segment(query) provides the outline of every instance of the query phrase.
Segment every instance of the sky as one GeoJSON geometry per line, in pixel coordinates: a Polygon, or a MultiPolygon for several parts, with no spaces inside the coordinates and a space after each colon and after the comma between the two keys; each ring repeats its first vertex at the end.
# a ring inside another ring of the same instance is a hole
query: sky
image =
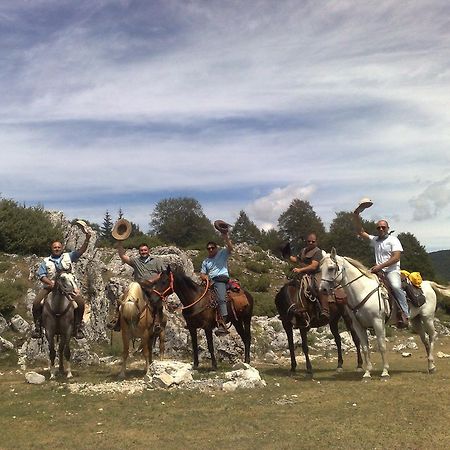
{"type": "Polygon", "coordinates": [[[276,227],[278,218],[295,198],[308,201],[327,228],[339,211],[352,211],[365,196],[375,204],[362,213],[365,220],[387,219],[395,232],[412,232],[428,251],[450,249],[450,4],[447,0],[393,1],[175,0],[1,0],[0,11],[0,197],[64,212],[69,219],[82,218],[101,224],[107,209],[115,220],[119,209],[146,232],[155,203],[165,198],[196,197],[208,218],[234,222],[242,209],[260,228],[276,227]]]}

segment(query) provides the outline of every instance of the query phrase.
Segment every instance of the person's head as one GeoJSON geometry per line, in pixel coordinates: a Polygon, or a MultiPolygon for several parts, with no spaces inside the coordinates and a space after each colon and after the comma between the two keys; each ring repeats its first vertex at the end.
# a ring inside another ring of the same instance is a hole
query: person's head
{"type": "Polygon", "coordinates": [[[213,241],[209,241],[206,246],[206,248],[208,252],[208,257],[213,257],[217,254],[218,250],[218,248],[217,243],[213,241]]]}
{"type": "Polygon", "coordinates": [[[315,233],[309,233],[307,236],[306,242],[306,246],[308,250],[310,250],[316,247],[317,247],[317,237],[315,233]]]}
{"type": "Polygon", "coordinates": [[[148,244],[144,243],[141,243],[138,248],[139,251],[139,255],[144,258],[146,258],[149,254],[149,248],[148,244]]]}
{"type": "Polygon", "coordinates": [[[379,220],[376,225],[377,231],[379,237],[384,237],[388,235],[389,231],[389,226],[387,221],[383,219],[384,220],[379,220]]]}
{"type": "Polygon", "coordinates": [[[59,241],[53,241],[51,244],[51,252],[53,256],[59,256],[62,254],[63,250],[63,246],[61,242],[59,241]]]}

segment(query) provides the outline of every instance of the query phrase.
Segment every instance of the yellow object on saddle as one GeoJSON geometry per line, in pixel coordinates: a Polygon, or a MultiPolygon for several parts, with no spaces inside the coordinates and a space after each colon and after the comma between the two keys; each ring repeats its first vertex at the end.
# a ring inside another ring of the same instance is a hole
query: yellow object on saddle
{"type": "Polygon", "coordinates": [[[418,272],[411,272],[411,273],[405,270],[400,270],[401,275],[410,280],[411,283],[415,286],[419,288],[420,288],[423,280],[421,274],[418,272]]]}

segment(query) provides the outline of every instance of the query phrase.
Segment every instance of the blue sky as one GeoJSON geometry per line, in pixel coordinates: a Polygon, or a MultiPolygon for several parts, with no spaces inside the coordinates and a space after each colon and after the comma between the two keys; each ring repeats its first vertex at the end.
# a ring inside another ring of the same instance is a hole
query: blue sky
{"type": "Polygon", "coordinates": [[[119,208],[146,232],[154,204],[163,198],[183,196],[197,197],[211,221],[218,218],[233,222],[242,208],[261,227],[276,226],[277,219],[295,197],[308,200],[327,226],[340,210],[353,210],[361,197],[370,197],[375,205],[362,216],[368,219],[387,218],[396,232],[411,231],[429,251],[450,248],[450,29],[450,4],[446,1],[227,1],[126,1],[3,0],[0,4],[0,196],[63,211],[70,218],[84,218],[101,223],[107,208],[114,217],[119,208]]]}

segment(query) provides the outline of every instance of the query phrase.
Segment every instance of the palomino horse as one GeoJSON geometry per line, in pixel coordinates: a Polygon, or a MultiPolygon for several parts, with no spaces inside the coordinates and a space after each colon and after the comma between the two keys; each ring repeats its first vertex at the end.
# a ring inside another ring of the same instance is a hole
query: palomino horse
{"type": "Polygon", "coordinates": [[[121,371],[118,378],[125,379],[126,366],[129,353],[129,343],[131,338],[141,338],[141,343],[146,365],[144,370],[148,376],[149,366],[152,361],[153,348],[157,338],[159,337],[159,356],[163,360],[165,349],[165,328],[167,321],[165,315],[160,325],[159,329],[155,330],[154,323],[154,316],[147,301],[145,299],[143,290],[138,282],[131,282],[121,299],[120,313],[120,321],[123,347],[121,371]]]}
{"type": "Polygon", "coordinates": [[[409,303],[410,309],[410,323],[413,330],[418,333],[425,348],[427,354],[428,370],[429,373],[434,373],[436,369],[434,362],[434,358],[433,354],[435,341],[437,336],[434,325],[434,319],[437,301],[436,296],[436,292],[450,298],[450,286],[443,286],[432,281],[423,281],[421,287],[426,299],[425,303],[419,307],[414,306],[412,303],[409,303]]]}
{"type": "Polygon", "coordinates": [[[373,328],[376,335],[379,350],[381,354],[383,369],[380,377],[389,377],[389,367],[386,356],[385,324],[391,313],[387,290],[380,282],[377,276],[371,272],[359,262],[351,258],[338,256],[334,247],[331,254],[325,256],[321,262],[321,280],[320,289],[329,294],[337,287],[342,287],[346,293],[352,324],[360,339],[362,349],[365,368],[364,378],[370,378],[372,367],[368,338],[367,329],[373,328]]]}
{"type": "MultiPolygon", "coordinates": [[[[303,352],[305,356],[307,373],[311,375],[313,371],[309,356],[308,337],[307,333],[312,328],[325,325],[317,322],[316,316],[317,312],[315,310],[318,305],[306,298],[308,294],[304,289],[305,277],[303,281],[296,279],[292,280],[283,286],[277,294],[275,298],[275,304],[287,336],[291,361],[291,372],[295,372],[297,364],[296,360],[293,335],[293,329],[297,328],[300,330],[303,352]]],[[[357,350],[357,366],[360,370],[362,366],[362,359],[360,351],[359,339],[352,326],[351,320],[343,304],[333,302],[329,303],[330,317],[329,326],[334,337],[337,348],[338,356],[338,364],[337,371],[341,373],[343,364],[342,349],[342,343],[338,328],[338,323],[341,317],[342,317],[348,330],[351,334],[357,350]]]]}
{"type": "Polygon", "coordinates": [[[43,305],[42,318],[42,322],[49,347],[50,365],[50,379],[55,379],[55,361],[56,353],[54,340],[55,336],[59,336],[58,354],[59,356],[59,372],[64,375],[64,364],[63,357],[65,357],[67,362],[67,378],[72,378],[70,359],[70,340],[73,332],[74,324],[74,303],[70,297],[76,293],[76,284],[73,274],[64,272],[59,272],[56,277],[54,286],[51,292],[45,300],[43,305]]]}
{"type": "MultiPolygon", "coordinates": [[[[211,357],[212,368],[216,370],[217,366],[214,349],[212,333],[217,324],[216,315],[216,310],[212,305],[212,291],[198,284],[179,270],[172,271],[169,266],[154,284],[151,295],[155,298],[164,298],[171,293],[175,292],[182,304],[182,312],[191,336],[193,355],[193,368],[198,368],[199,363],[198,352],[197,329],[202,328],[205,333],[208,347],[211,357]]],[[[237,311],[228,303],[228,321],[230,321],[240,336],[244,344],[244,356],[246,364],[250,362],[250,354],[251,332],[250,324],[253,310],[253,298],[248,292],[244,291],[249,304],[239,311],[237,311]]]]}

